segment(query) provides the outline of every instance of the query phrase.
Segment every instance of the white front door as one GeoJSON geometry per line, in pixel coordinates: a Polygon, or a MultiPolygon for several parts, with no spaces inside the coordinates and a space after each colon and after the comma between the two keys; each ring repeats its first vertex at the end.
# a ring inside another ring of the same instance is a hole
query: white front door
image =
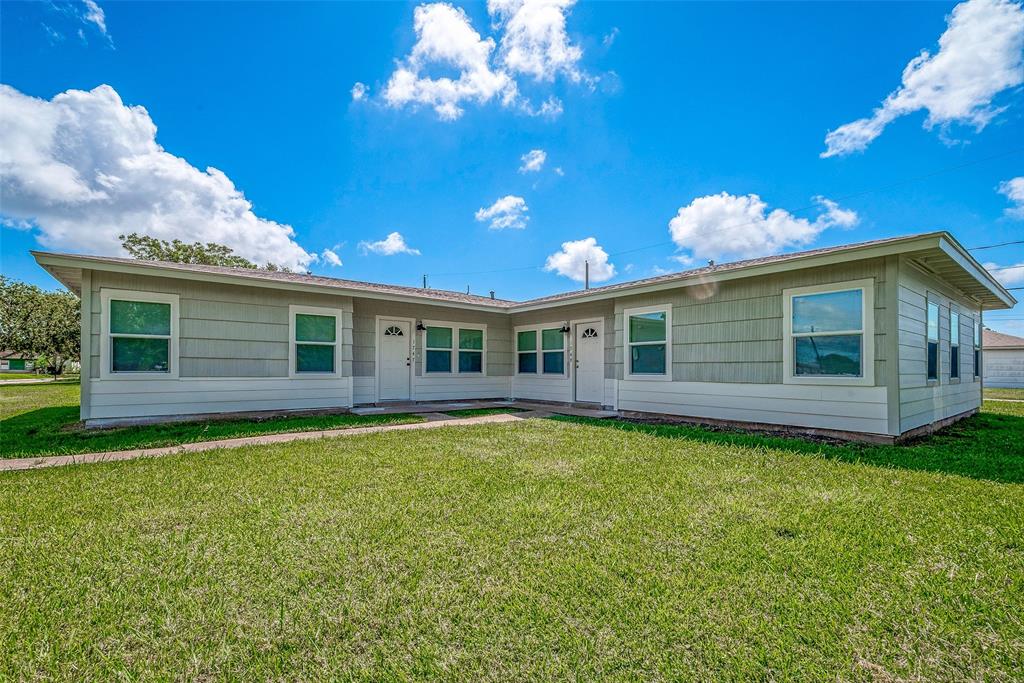
{"type": "Polygon", "coordinates": [[[576,401],[583,402],[603,403],[604,393],[604,346],[603,321],[592,321],[575,325],[575,379],[576,401]]]}
{"type": "Polygon", "coordinates": [[[378,319],[378,330],[379,360],[378,367],[378,401],[396,400],[408,400],[410,396],[411,354],[411,322],[404,320],[378,319]]]}

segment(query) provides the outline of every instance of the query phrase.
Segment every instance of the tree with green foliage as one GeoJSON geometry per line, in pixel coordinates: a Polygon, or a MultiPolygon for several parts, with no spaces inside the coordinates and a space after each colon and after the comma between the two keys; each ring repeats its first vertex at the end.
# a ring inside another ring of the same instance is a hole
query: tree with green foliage
{"type": "MultiPolygon", "coordinates": [[[[225,245],[209,242],[204,244],[199,242],[187,243],[177,239],[170,241],[136,233],[118,235],[123,247],[133,258],[145,260],[165,261],[178,263],[236,267],[252,269],[261,268],[254,263],[234,253],[233,249],[225,245]]],[[[267,263],[261,269],[272,271],[288,271],[273,263],[267,263]]]]}
{"type": "Polygon", "coordinates": [[[49,372],[55,376],[59,375],[67,362],[79,358],[81,349],[80,328],[80,300],[69,291],[45,291],[38,287],[0,275],[0,348],[36,356],[49,372]]]}

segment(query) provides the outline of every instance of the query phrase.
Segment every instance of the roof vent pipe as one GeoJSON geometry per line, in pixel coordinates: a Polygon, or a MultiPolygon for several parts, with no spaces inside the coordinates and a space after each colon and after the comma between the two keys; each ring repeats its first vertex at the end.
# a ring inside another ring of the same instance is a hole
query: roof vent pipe
{"type": "Polygon", "coordinates": [[[422,288],[427,289],[427,274],[423,274],[423,283],[422,288]]]}
{"type": "Polygon", "coordinates": [[[491,300],[495,299],[495,292],[494,290],[490,290],[489,295],[491,300]]]}
{"type": "Polygon", "coordinates": [[[585,281],[584,279],[585,286],[585,290],[589,290],[589,260],[585,260],[585,281]]]}
{"type": "Polygon", "coordinates": [[[711,268],[715,268],[715,264],[714,260],[709,260],[708,262],[708,266],[711,268]]]}

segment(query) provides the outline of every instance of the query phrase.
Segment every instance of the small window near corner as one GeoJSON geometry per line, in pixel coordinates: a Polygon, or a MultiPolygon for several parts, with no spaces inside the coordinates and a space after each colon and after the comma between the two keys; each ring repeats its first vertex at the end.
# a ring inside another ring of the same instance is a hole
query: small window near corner
{"type": "Polygon", "coordinates": [[[928,300],[927,305],[926,338],[926,359],[927,379],[931,381],[938,381],[939,352],[939,307],[938,303],[928,300]]]}
{"type": "Polygon", "coordinates": [[[950,313],[950,379],[958,379],[960,375],[960,318],[959,313],[952,311],[950,313]]]}

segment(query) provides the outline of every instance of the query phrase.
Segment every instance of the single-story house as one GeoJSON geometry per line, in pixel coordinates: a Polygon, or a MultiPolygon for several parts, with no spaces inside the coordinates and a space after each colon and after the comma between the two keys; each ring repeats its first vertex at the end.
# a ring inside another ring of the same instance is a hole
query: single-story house
{"type": "Polygon", "coordinates": [[[312,275],[33,251],[38,264],[83,298],[81,416],[90,423],[145,417],[275,410],[332,409],[387,402],[515,399],[601,406],[624,413],[687,418],[708,422],[783,427],[885,442],[975,413],[981,404],[980,351],[982,311],[1012,307],[1016,300],[948,232],[935,232],[703,267],[679,273],[519,301],[449,291],[344,280],[312,275]]]}
{"type": "Polygon", "coordinates": [[[17,373],[32,372],[35,366],[34,357],[28,354],[8,350],[0,351],[0,373],[17,373]]]}
{"type": "Polygon", "coordinates": [[[986,386],[1000,388],[1024,388],[1024,338],[998,332],[985,328],[983,332],[983,343],[985,350],[983,365],[983,378],[986,386]]]}

